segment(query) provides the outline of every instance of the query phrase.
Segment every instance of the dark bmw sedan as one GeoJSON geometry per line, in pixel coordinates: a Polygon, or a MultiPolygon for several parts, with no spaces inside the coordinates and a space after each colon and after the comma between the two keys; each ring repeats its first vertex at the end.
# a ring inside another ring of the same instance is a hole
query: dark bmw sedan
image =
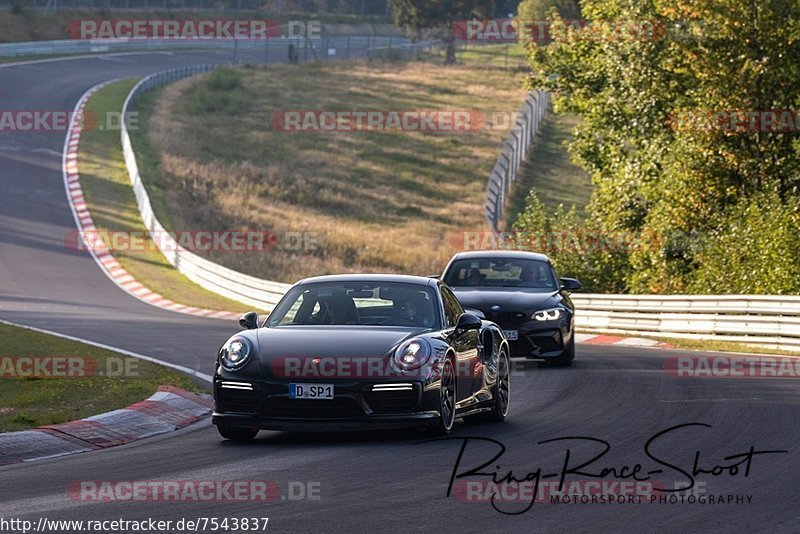
{"type": "Polygon", "coordinates": [[[211,419],[225,439],[250,440],[262,429],[309,431],[340,431],[421,426],[443,435],[450,431],[456,419],[502,421],[506,416],[509,404],[509,348],[499,326],[464,310],[453,292],[439,279],[396,275],[337,275],[312,278],[297,283],[288,291],[262,325],[254,311],[242,317],[240,323],[246,330],[230,338],[219,350],[214,378],[215,408],[211,419]]]}
{"type": "Polygon", "coordinates": [[[571,278],[558,278],[546,255],[521,251],[476,251],[456,254],[449,262],[442,277],[443,281],[452,288],[465,308],[477,310],[487,319],[496,323],[502,328],[509,343],[512,356],[549,360],[559,365],[571,365],[575,355],[574,324],[574,307],[567,293],[581,288],[580,282],[571,278]]]}

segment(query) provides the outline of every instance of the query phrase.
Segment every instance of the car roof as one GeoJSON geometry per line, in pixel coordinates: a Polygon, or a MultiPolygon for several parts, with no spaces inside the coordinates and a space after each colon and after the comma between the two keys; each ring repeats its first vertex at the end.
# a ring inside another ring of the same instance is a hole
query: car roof
{"type": "Polygon", "coordinates": [[[480,251],[469,251],[457,253],[452,257],[451,261],[466,259],[474,259],[478,258],[483,259],[499,258],[508,259],[528,259],[549,262],[549,258],[544,254],[526,251],[512,250],[482,250],[480,251]]]}
{"type": "Polygon", "coordinates": [[[373,282],[404,283],[430,286],[434,286],[439,282],[436,278],[420,276],[389,274],[338,274],[336,275],[326,275],[307,278],[298,281],[296,285],[302,284],[332,282],[373,282]]]}

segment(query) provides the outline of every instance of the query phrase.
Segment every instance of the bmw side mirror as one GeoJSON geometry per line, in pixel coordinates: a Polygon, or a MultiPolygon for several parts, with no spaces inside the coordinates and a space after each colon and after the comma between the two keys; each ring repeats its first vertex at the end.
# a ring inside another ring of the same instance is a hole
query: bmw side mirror
{"type": "Polygon", "coordinates": [[[560,278],[561,289],[569,291],[576,291],[582,289],[582,283],[578,280],[573,278],[569,278],[563,277],[565,278],[560,278]]]}
{"type": "Polygon", "coordinates": [[[249,330],[258,328],[259,317],[257,312],[253,311],[243,314],[239,320],[239,325],[243,328],[249,330]]]}
{"type": "Polygon", "coordinates": [[[482,322],[480,318],[476,315],[472,313],[466,312],[459,317],[456,327],[456,330],[464,331],[471,330],[476,330],[481,328],[482,322]]]}

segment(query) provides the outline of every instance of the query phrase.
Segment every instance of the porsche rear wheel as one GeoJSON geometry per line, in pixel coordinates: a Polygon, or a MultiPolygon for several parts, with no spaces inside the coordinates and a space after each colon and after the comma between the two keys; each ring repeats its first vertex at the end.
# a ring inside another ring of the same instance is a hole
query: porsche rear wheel
{"type": "Polygon", "coordinates": [[[245,428],[241,427],[234,427],[226,425],[217,425],[218,431],[223,438],[233,441],[250,441],[255,438],[259,431],[258,429],[245,428]]]}
{"type": "Polygon", "coordinates": [[[433,433],[437,435],[445,435],[450,433],[454,424],[456,407],[456,378],[453,364],[451,360],[447,358],[443,365],[441,377],[440,396],[440,417],[438,422],[432,429],[433,433]]]}
{"type": "Polygon", "coordinates": [[[500,422],[504,421],[508,413],[510,397],[510,382],[509,378],[510,372],[510,361],[505,352],[501,352],[498,361],[498,373],[496,382],[493,389],[494,403],[491,411],[486,412],[466,417],[469,422],[500,422]]]}
{"type": "Polygon", "coordinates": [[[502,351],[499,356],[497,381],[495,387],[495,401],[493,409],[487,416],[488,421],[500,422],[504,420],[508,413],[510,397],[510,382],[509,378],[510,374],[510,364],[508,356],[502,351]]]}

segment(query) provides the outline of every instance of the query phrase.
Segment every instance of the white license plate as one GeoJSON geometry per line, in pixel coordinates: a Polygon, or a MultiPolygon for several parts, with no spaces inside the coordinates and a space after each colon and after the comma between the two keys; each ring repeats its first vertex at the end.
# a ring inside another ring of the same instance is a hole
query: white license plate
{"type": "Polygon", "coordinates": [[[329,400],[334,399],[334,384],[302,383],[290,383],[289,388],[290,398],[295,399],[329,400]]]}
{"type": "Polygon", "coordinates": [[[516,330],[504,330],[503,332],[508,341],[518,340],[518,331],[516,330]]]}

